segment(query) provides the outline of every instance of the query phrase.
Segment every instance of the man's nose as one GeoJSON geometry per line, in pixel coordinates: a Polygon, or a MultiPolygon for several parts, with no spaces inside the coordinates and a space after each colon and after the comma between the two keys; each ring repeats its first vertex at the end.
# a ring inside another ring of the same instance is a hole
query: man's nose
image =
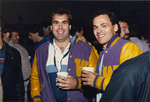
{"type": "Polygon", "coordinates": [[[62,30],[63,25],[61,22],[58,26],[60,30],[61,28],[62,30]]]}
{"type": "Polygon", "coordinates": [[[99,33],[103,32],[102,28],[98,27],[100,28],[97,28],[97,33],[99,33]]]}

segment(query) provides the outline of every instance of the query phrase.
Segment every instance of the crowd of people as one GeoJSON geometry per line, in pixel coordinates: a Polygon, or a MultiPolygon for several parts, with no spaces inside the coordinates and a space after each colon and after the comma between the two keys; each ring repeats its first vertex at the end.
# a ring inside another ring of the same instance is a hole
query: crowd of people
{"type": "Polygon", "coordinates": [[[149,44],[144,39],[140,39],[135,32],[133,32],[127,20],[122,19],[118,19],[116,14],[114,12],[107,10],[96,10],[91,19],[93,32],[92,33],[96,40],[91,42],[89,42],[86,36],[85,27],[80,24],[76,26],[72,25],[72,16],[70,11],[62,8],[58,8],[51,13],[48,23],[37,24],[30,27],[27,32],[27,37],[29,38],[22,37],[21,33],[15,26],[7,27],[4,23],[0,22],[0,102],[150,102],[150,68],[149,70],[150,62],[150,57],[149,44]],[[82,69],[84,67],[94,68],[93,72],[82,69]],[[58,76],[59,71],[67,73],[67,77],[62,75],[58,76]],[[30,40],[33,43],[26,43],[30,40]],[[24,44],[20,42],[24,40],[24,44]]]}

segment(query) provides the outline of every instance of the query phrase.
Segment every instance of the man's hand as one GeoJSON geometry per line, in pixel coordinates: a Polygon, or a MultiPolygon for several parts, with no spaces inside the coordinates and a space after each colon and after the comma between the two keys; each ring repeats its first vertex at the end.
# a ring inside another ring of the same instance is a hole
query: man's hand
{"type": "Polygon", "coordinates": [[[82,76],[81,74],[82,78],[83,85],[88,85],[92,87],[94,87],[94,81],[97,75],[98,74],[93,72],[82,70],[82,76]]]}
{"type": "Polygon", "coordinates": [[[61,76],[56,78],[56,86],[57,86],[62,89],[67,90],[75,89],[77,82],[77,80],[73,77],[69,75],[68,77],[63,77],[61,76]]]}
{"type": "Polygon", "coordinates": [[[84,36],[80,36],[79,38],[78,36],[79,40],[80,40],[84,42],[86,42],[86,38],[84,36]]]}

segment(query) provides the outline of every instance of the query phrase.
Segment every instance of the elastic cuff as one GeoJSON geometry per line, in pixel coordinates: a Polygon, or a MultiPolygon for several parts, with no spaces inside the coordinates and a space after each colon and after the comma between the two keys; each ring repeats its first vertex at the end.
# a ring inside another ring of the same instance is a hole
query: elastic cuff
{"type": "Polygon", "coordinates": [[[35,96],[31,99],[34,100],[36,98],[41,98],[41,96],[35,96]]]}
{"type": "Polygon", "coordinates": [[[94,81],[94,87],[100,90],[103,90],[103,86],[105,78],[101,76],[97,76],[94,81]]]}
{"type": "Polygon", "coordinates": [[[99,76],[100,75],[97,75],[94,81],[94,86],[96,89],[96,83],[99,76]]]}

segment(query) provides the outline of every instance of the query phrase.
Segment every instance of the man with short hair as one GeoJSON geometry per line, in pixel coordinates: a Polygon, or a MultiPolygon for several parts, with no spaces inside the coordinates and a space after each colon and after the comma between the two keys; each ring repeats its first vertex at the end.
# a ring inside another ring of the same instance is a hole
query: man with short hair
{"type": "Polygon", "coordinates": [[[10,40],[8,44],[14,48],[20,53],[21,57],[21,64],[22,68],[21,66],[22,70],[23,76],[25,88],[25,102],[27,101],[27,96],[26,98],[27,94],[27,86],[29,82],[29,79],[31,71],[31,65],[28,52],[24,47],[19,44],[19,33],[17,29],[13,28],[12,27],[10,40]]]}
{"type": "MultiPolygon", "coordinates": [[[[97,89],[96,102],[99,102],[101,98],[102,92],[105,91],[106,88],[111,78],[112,73],[118,68],[120,64],[127,60],[137,56],[141,54],[142,52],[137,46],[135,43],[125,40],[119,38],[117,33],[118,29],[118,22],[115,14],[114,13],[107,10],[98,10],[93,17],[92,22],[93,20],[93,31],[95,36],[99,43],[103,46],[103,50],[100,53],[100,54],[97,66],[96,73],[86,71],[82,71],[82,77],[83,85],[88,85],[97,89]]],[[[94,98],[93,101],[95,100],[94,98]]]]}
{"type": "Polygon", "coordinates": [[[136,45],[137,43],[137,46],[143,51],[141,52],[145,52],[149,50],[150,50],[149,47],[149,45],[145,42],[139,39],[139,38],[136,33],[132,33],[131,31],[133,30],[130,31],[131,27],[129,30],[129,27],[128,22],[124,20],[120,20],[119,22],[120,28],[121,29],[120,36],[121,38],[129,40],[135,43],[136,45]]]}
{"type": "Polygon", "coordinates": [[[129,25],[128,25],[127,21],[123,20],[119,20],[120,30],[120,37],[123,39],[127,39],[128,40],[131,35],[129,34],[131,33],[129,29],[129,25]]]}
{"type": "Polygon", "coordinates": [[[71,37],[70,35],[71,25],[71,21],[72,17],[69,11],[64,9],[58,9],[52,13],[51,18],[51,29],[53,33],[53,36],[51,36],[50,40],[41,45],[36,51],[33,64],[31,76],[31,94],[33,101],[34,102],[42,102],[40,101],[47,102],[88,102],[88,98],[85,97],[81,89],[81,73],[82,67],[87,66],[93,67],[96,68],[97,59],[98,55],[95,48],[87,42],[84,42],[80,40],[75,36],[71,37]],[[66,77],[57,77],[57,72],[68,72],[69,76],[65,78],[66,77]]]}

